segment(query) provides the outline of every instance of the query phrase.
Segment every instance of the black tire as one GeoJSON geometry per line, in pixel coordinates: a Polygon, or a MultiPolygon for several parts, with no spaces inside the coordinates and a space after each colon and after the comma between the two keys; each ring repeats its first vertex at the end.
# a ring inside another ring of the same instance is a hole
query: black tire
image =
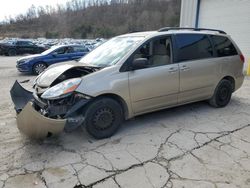
{"type": "Polygon", "coordinates": [[[17,55],[17,51],[14,49],[9,49],[8,52],[8,56],[16,56],[17,55]]]}
{"type": "Polygon", "coordinates": [[[215,90],[213,97],[209,100],[209,104],[214,107],[219,108],[224,107],[230,102],[233,90],[233,87],[231,82],[227,80],[224,79],[220,81],[215,90]]]}
{"type": "Polygon", "coordinates": [[[44,63],[41,62],[37,63],[33,66],[33,73],[37,75],[38,75],[44,71],[47,67],[48,66],[44,63]]]}
{"type": "Polygon", "coordinates": [[[89,104],[85,113],[85,122],[84,124],[86,127],[87,132],[95,138],[97,139],[101,139],[110,137],[117,131],[124,119],[123,112],[121,105],[116,101],[110,98],[104,97],[93,101],[90,105],[89,104]]]}

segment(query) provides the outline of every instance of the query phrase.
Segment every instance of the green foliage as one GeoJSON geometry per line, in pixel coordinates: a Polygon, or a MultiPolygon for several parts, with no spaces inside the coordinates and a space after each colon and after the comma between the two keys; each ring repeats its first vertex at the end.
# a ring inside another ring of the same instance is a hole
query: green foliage
{"type": "Polygon", "coordinates": [[[89,1],[81,0],[71,0],[65,5],[60,5],[56,8],[47,6],[45,7],[36,7],[32,6],[25,14],[18,15],[16,18],[9,18],[0,28],[0,36],[19,37],[22,35],[29,37],[39,36],[49,38],[67,37],[80,38],[85,38],[102,37],[109,38],[113,36],[130,32],[137,31],[156,30],[162,27],[171,26],[178,26],[179,22],[180,8],[181,0],[87,0],[89,1]]]}

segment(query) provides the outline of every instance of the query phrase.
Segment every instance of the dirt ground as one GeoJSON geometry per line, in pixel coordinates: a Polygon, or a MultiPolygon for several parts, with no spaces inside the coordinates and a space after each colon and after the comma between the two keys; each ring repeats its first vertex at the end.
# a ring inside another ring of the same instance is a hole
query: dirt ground
{"type": "Polygon", "coordinates": [[[92,187],[97,188],[159,188],[163,187],[170,188],[197,188],[232,188],[236,187],[245,188],[250,188],[250,79],[246,78],[242,88],[233,95],[231,103],[225,108],[219,109],[212,108],[204,102],[187,105],[141,116],[126,122],[115,136],[109,139],[96,140],[80,129],[70,133],[63,133],[57,137],[48,139],[41,142],[33,141],[20,134],[17,128],[15,120],[15,113],[10,99],[9,90],[16,79],[20,81],[27,79],[31,80],[24,86],[32,85],[33,76],[18,73],[15,67],[15,62],[18,57],[0,57],[0,154],[0,188],[17,188],[41,188],[45,187],[54,188],[92,187]]]}

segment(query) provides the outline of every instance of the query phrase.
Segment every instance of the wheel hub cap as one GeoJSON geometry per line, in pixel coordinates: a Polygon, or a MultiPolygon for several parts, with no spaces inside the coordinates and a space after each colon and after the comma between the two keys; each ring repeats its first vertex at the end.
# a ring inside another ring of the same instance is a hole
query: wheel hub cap
{"type": "Polygon", "coordinates": [[[111,127],[114,120],[114,116],[112,110],[108,108],[103,108],[99,110],[98,110],[95,114],[93,121],[94,126],[98,129],[99,129],[103,130],[108,128],[111,127]]]}
{"type": "Polygon", "coordinates": [[[45,70],[46,68],[46,66],[42,64],[38,64],[35,68],[35,71],[39,74],[45,70]]]}
{"type": "Polygon", "coordinates": [[[223,100],[227,99],[228,95],[228,90],[226,88],[222,88],[219,94],[220,99],[223,100]]]}

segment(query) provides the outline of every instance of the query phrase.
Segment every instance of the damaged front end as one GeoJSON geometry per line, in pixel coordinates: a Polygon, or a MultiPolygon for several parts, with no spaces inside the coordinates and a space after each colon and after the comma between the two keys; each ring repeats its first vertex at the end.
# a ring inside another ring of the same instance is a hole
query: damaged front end
{"type": "Polygon", "coordinates": [[[42,116],[39,112],[35,110],[32,102],[28,102],[22,111],[17,116],[17,125],[19,130],[26,135],[31,138],[37,139],[41,139],[49,136],[53,134],[57,134],[63,131],[64,127],[65,127],[66,121],[65,119],[53,119],[42,116]]]}
{"type": "MultiPolygon", "coordinates": [[[[30,138],[41,139],[57,134],[63,131],[71,131],[84,123],[84,108],[91,99],[91,97],[75,91],[81,82],[81,78],[79,77],[91,73],[91,69],[85,69],[77,67],[68,67],[67,70],[61,72],[57,76],[49,77],[50,79],[46,81],[48,85],[41,84],[46,82],[39,76],[34,85],[34,92],[27,91],[16,81],[10,92],[17,114],[17,125],[19,130],[30,138]],[[72,78],[75,76],[79,78],[72,78]],[[77,70],[79,74],[76,74],[77,70]]],[[[48,71],[55,72],[50,70],[48,71]]]]}

